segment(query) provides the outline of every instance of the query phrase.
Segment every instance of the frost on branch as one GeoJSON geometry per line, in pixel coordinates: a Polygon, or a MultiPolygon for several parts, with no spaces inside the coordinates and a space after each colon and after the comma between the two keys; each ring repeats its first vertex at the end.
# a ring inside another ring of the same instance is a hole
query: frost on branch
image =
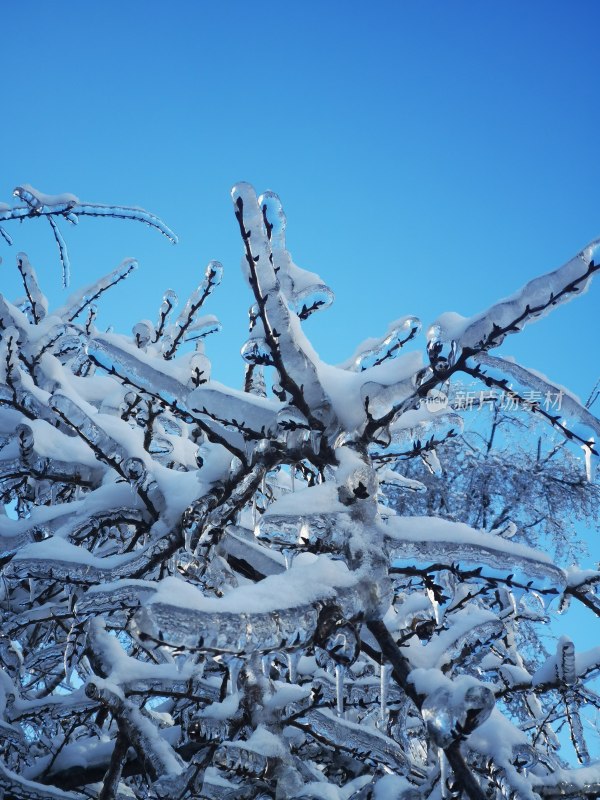
{"type": "MultiPolygon", "coordinates": [[[[564,568],[548,551],[571,552],[558,538],[574,508],[587,515],[598,487],[557,437],[583,446],[591,459],[600,426],[588,407],[566,394],[565,421],[547,413],[525,393],[554,391],[551,381],[487,351],[506,336],[585,288],[596,269],[593,245],[567,265],[468,322],[445,314],[430,328],[425,362],[414,343],[422,325],[414,316],[399,317],[379,338],[367,339],[339,368],[322,363],[303,330],[304,321],[333,302],[333,293],[317,274],[296,266],[286,246],[286,218],[277,195],[241,184],[233,189],[234,212],[242,239],[242,270],[251,294],[249,337],[242,347],[243,390],[214,381],[204,339],[221,328],[210,307],[223,267],[212,260],[182,305],[168,289],[154,318],[134,321],[130,336],[97,331],[94,305],[133,273],[137,263],[129,259],[52,311],[26,254],[16,256],[26,298],[19,306],[0,296],[0,477],[4,515],[0,520],[2,626],[0,630],[0,790],[14,798],[325,798],[334,800],[472,798],[594,797],[600,783],[600,769],[591,764],[588,710],[600,706],[593,682],[600,669],[598,647],[580,654],[565,636],[548,655],[537,632],[554,604],[564,609],[571,599],[600,615],[598,572],[564,568]],[[460,373],[495,388],[518,384],[513,416],[492,410],[487,440],[454,405],[460,373]],[[539,438],[520,436],[524,457],[507,451],[501,433],[509,424],[525,426],[525,414],[537,424],[551,422],[539,438]]],[[[1,221],[46,216],[67,264],[56,220],[74,223],[83,215],[135,218],[174,238],[158,219],[140,210],[83,204],[72,195],[49,197],[23,186],[16,193],[24,205],[0,210],[1,221]]]]}

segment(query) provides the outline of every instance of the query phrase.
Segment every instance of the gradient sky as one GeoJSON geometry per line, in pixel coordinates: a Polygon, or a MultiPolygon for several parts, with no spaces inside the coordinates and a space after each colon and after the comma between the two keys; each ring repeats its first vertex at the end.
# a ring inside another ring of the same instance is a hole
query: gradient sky
{"type": "MultiPolygon", "coordinates": [[[[241,249],[229,197],[230,186],[241,179],[280,192],[288,217],[288,242],[298,264],[319,272],[337,293],[334,307],[306,326],[320,355],[334,362],[344,359],[361,339],[384,332],[388,322],[410,312],[429,322],[445,309],[471,316],[541,272],[558,266],[600,233],[598,133],[600,117],[597,47],[600,6],[597,2],[385,2],[219,3],[197,2],[145,2],[35,3],[3,6],[0,56],[2,72],[0,150],[3,154],[0,199],[9,202],[13,186],[25,181],[49,193],[72,191],[83,199],[143,206],[159,215],[180,234],[176,249],[156,234],[132,223],[83,220],[79,229],[66,231],[73,263],[73,289],[116,266],[124,256],[138,256],[142,268],[132,280],[105,300],[103,321],[127,332],[139,318],[154,317],[164,289],[172,287],[182,296],[197,284],[209,259],[223,260],[227,278],[207,310],[220,316],[226,329],[210,346],[216,378],[240,385],[242,366],[236,355],[244,338],[249,297],[238,272],[241,249]]],[[[505,344],[504,349],[584,396],[600,373],[597,326],[600,287],[505,344]]],[[[60,298],[59,266],[47,226],[37,222],[12,231],[17,249],[26,249],[53,297],[60,298]]],[[[5,292],[11,294],[14,254],[0,241],[5,292]]]]}
{"type": "MultiPolygon", "coordinates": [[[[161,216],[181,236],[178,247],[135,223],[84,219],[78,228],[66,230],[72,262],[72,289],[114,268],[126,255],[139,257],[141,270],[104,299],[102,323],[127,332],[140,318],[154,318],[164,290],[173,287],[182,299],[200,280],[209,259],[219,258],[225,266],[225,282],[205,309],[220,316],[225,330],[207,344],[215,378],[239,387],[244,369],[238,351],[245,338],[249,294],[239,274],[241,247],[229,196],[230,185],[242,179],[279,192],[288,215],[288,243],[298,265],[319,272],[337,295],[333,308],[310,319],[306,328],[323,359],[342,362],[363,338],[384,334],[388,322],[411,312],[426,324],[446,310],[472,315],[537,275],[559,266],[600,233],[599,75],[597,48],[600,5],[596,2],[509,1],[383,2],[188,2],[125,1],[4,4],[1,14],[2,109],[0,199],[8,203],[13,186],[26,181],[48,193],[72,191],[85,200],[143,206],[161,216]]],[[[585,295],[505,343],[503,350],[585,397],[600,374],[599,341],[600,284],[585,295]]],[[[57,254],[47,225],[37,220],[24,227],[10,226],[16,245],[13,252],[1,242],[3,290],[9,297],[20,294],[13,267],[16,250],[27,250],[54,302],[63,299],[57,254]]]]}

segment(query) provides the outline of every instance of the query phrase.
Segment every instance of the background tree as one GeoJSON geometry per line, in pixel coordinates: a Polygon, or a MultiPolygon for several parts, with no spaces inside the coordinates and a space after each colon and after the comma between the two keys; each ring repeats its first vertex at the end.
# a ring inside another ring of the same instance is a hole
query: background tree
{"type": "MultiPolygon", "coordinates": [[[[402,515],[432,515],[466,523],[475,528],[502,531],[503,536],[552,550],[554,556],[562,562],[577,562],[585,549],[576,523],[597,526],[600,518],[600,486],[591,472],[592,463],[586,468],[585,454],[567,446],[565,438],[534,418],[518,404],[514,404],[509,392],[489,392],[476,383],[466,386],[457,381],[448,391],[450,407],[463,413],[464,429],[456,431],[437,447],[438,469],[432,469],[427,449],[418,459],[411,450],[400,457],[375,456],[375,461],[391,464],[394,472],[416,481],[413,491],[398,488],[396,475],[390,474],[390,484],[386,492],[395,510],[402,515]]],[[[541,402],[560,407],[561,395],[541,402]]],[[[585,405],[589,410],[596,395],[597,387],[590,395],[585,405]]],[[[381,481],[385,486],[386,480],[380,469],[381,481]]]]}
{"type": "MultiPolygon", "coordinates": [[[[531,513],[524,492],[494,525],[500,501],[485,503],[486,519],[452,517],[429,490],[425,515],[396,514],[382,490],[391,482],[410,497],[419,484],[388,467],[410,455],[440,470],[436,447],[449,447],[446,460],[458,466],[466,445],[460,416],[444,406],[448,382],[462,372],[494,391],[510,391],[514,401],[586,451],[590,474],[600,423],[576,399],[565,393],[560,416],[540,399],[558,388],[513,362],[489,355],[508,336],[586,288],[596,270],[597,242],[560,268],[471,320],[445,314],[429,329],[426,364],[418,352],[404,352],[421,327],[414,317],[402,317],[380,340],[370,340],[341,368],[323,364],[302,332],[302,321],[330,304],[334,296],[318,276],[296,267],[285,245],[285,218],[277,196],[241,184],[233,189],[234,208],[242,239],[244,273],[253,295],[243,392],[212,382],[202,340],[219,325],[203,306],[221,279],[222,266],[213,261],[178,315],[175,296],[167,291],[155,322],[138,322],[131,338],[95,329],[93,303],[134,268],[131,260],[51,313],[25,254],[16,257],[27,297],[15,303],[0,300],[2,386],[0,390],[0,486],[8,516],[0,520],[3,624],[0,643],[1,787],[6,798],[311,798],[594,797],[600,793],[600,766],[591,766],[579,710],[599,701],[590,684],[600,665],[600,647],[580,654],[565,636],[551,655],[531,652],[536,639],[522,636],[522,625],[544,621],[548,602],[575,598],[597,613],[599,573],[558,567],[546,553],[506,537],[531,513]],[[563,761],[553,723],[566,718],[579,766],[563,761]]],[[[56,221],[92,208],[72,198],[47,198],[29,187],[22,207],[0,209],[0,221],[46,215],[56,236],[56,221]]],[[[477,476],[474,488],[481,498],[492,489],[477,476]]],[[[138,211],[138,217],[171,235],[155,218],[138,211]]]]}

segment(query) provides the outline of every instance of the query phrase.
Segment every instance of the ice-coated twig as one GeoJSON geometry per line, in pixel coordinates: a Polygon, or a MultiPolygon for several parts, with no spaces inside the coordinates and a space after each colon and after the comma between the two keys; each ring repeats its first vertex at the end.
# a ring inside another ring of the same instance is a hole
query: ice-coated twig
{"type": "Polygon", "coordinates": [[[333,749],[341,749],[355,756],[381,765],[405,775],[410,775],[414,778],[413,769],[408,759],[396,742],[374,729],[367,731],[340,717],[331,711],[323,709],[309,709],[292,723],[316,739],[325,743],[333,749]]]}
{"type": "MultiPolygon", "coordinates": [[[[502,373],[513,378],[523,386],[533,389],[541,399],[540,401],[529,400],[525,397],[519,400],[523,407],[531,409],[535,413],[541,414],[544,410],[541,405],[544,398],[560,397],[560,415],[570,423],[560,425],[560,429],[567,438],[574,438],[581,442],[586,442],[591,440],[586,440],[569,429],[569,424],[577,423],[587,428],[600,438],[600,421],[589,412],[586,406],[582,404],[571,394],[551,383],[543,377],[512,361],[487,354],[481,354],[473,358],[477,363],[502,373]]],[[[559,425],[558,418],[554,423],[552,414],[544,414],[558,429],[559,425]]],[[[495,376],[482,373],[482,380],[493,380],[495,376]]],[[[518,392],[510,388],[511,396],[519,397],[518,392]]],[[[591,450],[595,454],[592,441],[591,450]]],[[[500,384],[496,379],[495,384],[500,384]]]]}
{"type": "Polygon", "coordinates": [[[5,798],[12,798],[12,800],[86,800],[86,795],[84,794],[62,790],[53,786],[45,785],[28,780],[10,770],[0,761],[0,788],[5,798]]]}
{"type": "Polygon", "coordinates": [[[55,312],[56,316],[66,317],[69,322],[73,322],[85,309],[99,299],[103,293],[129,276],[137,268],[138,264],[135,259],[128,258],[123,261],[119,267],[83,289],[76,292],[67,300],[67,304],[55,312]]]}
{"type": "Polygon", "coordinates": [[[25,201],[26,205],[5,209],[0,209],[0,220],[7,221],[16,219],[21,220],[28,217],[50,216],[97,216],[130,219],[142,222],[157,230],[173,243],[177,243],[177,237],[158,217],[141,208],[124,206],[82,203],[74,195],[66,194],[54,196],[45,195],[27,185],[15,188],[14,195],[25,201]]]}
{"type": "Polygon", "coordinates": [[[234,431],[229,430],[215,419],[208,421],[202,418],[201,412],[193,414],[186,406],[187,398],[193,387],[186,386],[154,366],[140,362],[140,358],[121,344],[120,346],[97,336],[90,342],[89,355],[91,362],[111,375],[118,378],[125,385],[163,406],[176,417],[188,423],[195,423],[205,432],[210,441],[223,446],[243,463],[247,463],[243,439],[234,431]]]}
{"type": "Polygon", "coordinates": [[[329,603],[338,606],[344,618],[351,619],[360,616],[368,618],[381,601],[380,590],[368,589],[367,568],[352,574],[345,567],[322,556],[309,570],[293,567],[283,575],[272,575],[257,585],[243,591],[235,590],[221,601],[207,599],[195,591],[188,594],[185,606],[175,605],[166,598],[180,587],[169,579],[164,585],[164,591],[152,597],[136,615],[136,624],[139,634],[158,643],[163,641],[171,645],[198,650],[218,650],[234,654],[276,651],[282,648],[297,649],[312,639],[321,608],[329,603]],[[298,587],[305,585],[308,575],[312,576],[313,586],[309,600],[303,600],[298,587]],[[237,593],[243,599],[244,612],[231,611],[237,593]],[[262,600],[265,595],[273,598],[273,603],[262,600]],[[327,576],[326,581],[319,581],[319,574],[327,576]],[[281,604],[281,596],[288,598],[281,604]]]}
{"type": "Polygon", "coordinates": [[[600,395],[600,377],[596,382],[587,399],[585,404],[585,408],[589,410],[594,404],[600,395]]]}
{"type": "Polygon", "coordinates": [[[31,307],[31,311],[35,323],[40,322],[46,315],[48,308],[48,301],[44,294],[40,291],[36,273],[25,253],[19,253],[17,256],[17,266],[21,275],[26,293],[28,299],[31,307]]]}
{"type": "Polygon", "coordinates": [[[330,419],[330,404],[317,377],[314,367],[299,343],[300,330],[294,330],[287,305],[279,290],[279,285],[272,260],[272,254],[254,189],[247,184],[238,184],[232,192],[236,214],[245,248],[245,256],[250,276],[249,281],[254,292],[267,343],[273,362],[279,373],[282,385],[291,395],[297,408],[310,420],[316,429],[322,428],[330,419]]]}
{"type": "Polygon", "coordinates": [[[62,269],[62,279],[63,287],[68,287],[70,282],[70,262],[65,241],[57,225],[52,216],[47,216],[48,221],[52,230],[58,248],[62,269]]]}
{"type": "Polygon", "coordinates": [[[590,763],[590,755],[585,738],[580,714],[576,705],[568,700],[565,703],[565,708],[571,739],[578,761],[582,764],[586,765],[590,763]]]}
{"type": "Polygon", "coordinates": [[[550,313],[555,307],[571,300],[574,296],[585,292],[589,286],[591,279],[600,268],[600,240],[594,240],[576,256],[558,269],[534,279],[513,295],[493,306],[484,313],[456,325],[456,332],[446,331],[447,338],[455,339],[460,347],[475,353],[499,346],[507,335],[520,331],[525,325],[550,313]]]}
{"type": "Polygon", "coordinates": [[[175,233],[167,226],[162,221],[159,217],[148,212],[141,208],[122,206],[118,206],[95,204],[78,204],[72,208],[72,212],[80,216],[110,217],[120,219],[129,219],[141,222],[158,231],[166,237],[172,244],[176,244],[178,239],[175,233]]]}
{"type": "Polygon", "coordinates": [[[95,678],[88,682],[86,686],[86,692],[91,699],[97,700],[106,706],[118,721],[119,727],[126,739],[135,749],[148,775],[154,780],[163,775],[179,775],[183,769],[183,762],[160,735],[150,720],[142,714],[134,703],[126,700],[108,684],[101,679],[95,678]]]}
{"type": "Polygon", "coordinates": [[[108,768],[102,782],[102,788],[98,796],[98,800],[116,800],[124,762],[126,759],[130,744],[128,736],[124,733],[120,731],[117,735],[108,768]]]}
{"type": "Polygon", "coordinates": [[[187,333],[192,330],[198,314],[204,303],[221,281],[223,272],[223,266],[218,261],[211,261],[206,269],[204,282],[190,295],[184,308],[175,322],[172,336],[165,343],[166,347],[163,352],[164,358],[168,360],[174,356],[181,342],[185,340],[187,333]]]}
{"type": "MultiPolygon", "coordinates": [[[[11,208],[0,208],[0,221],[23,220],[27,218],[45,217],[49,223],[58,248],[62,268],[63,286],[67,287],[69,283],[70,264],[66,244],[56,222],[57,217],[63,218],[70,222],[76,222],[80,216],[109,217],[120,219],[129,219],[141,222],[158,231],[174,244],[177,242],[177,237],[158,217],[140,208],[86,203],[81,203],[75,195],[65,194],[52,196],[44,194],[25,184],[14,189],[14,195],[24,201],[25,205],[11,208]]],[[[0,226],[0,233],[8,245],[12,245],[12,238],[0,226]]]]}
{"type": "Polygon", "coordinates": [[[342,366],[358,371],[362,371],[374,366],[378,366],[388,360],[395,358],[406,344],[414,339],[421,329],[421,323],[416,317],[408,316],[400,319],[391,324],[386,335],[378,339],[370,339],[363,343],[351,359],[342,366]]]}

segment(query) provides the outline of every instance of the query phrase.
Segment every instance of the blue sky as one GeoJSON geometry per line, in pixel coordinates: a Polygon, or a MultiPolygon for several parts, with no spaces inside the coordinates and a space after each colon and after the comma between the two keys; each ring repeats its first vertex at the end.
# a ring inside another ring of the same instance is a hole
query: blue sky
{"type": "MultiPolygon", "coordinates": [[[[231,184],[242,179],[280,192],[288,215],[288,241],[297,263],[320,273],[336,292],[336,304],[307,327],[317,349],[329,361],[342,361],[362,338],[383,333],[389,320],[410,312],[428,322],[447,309],[470,316],[540,273],[557,266],[600,233],[598,134],[599,126],[597,36],[600,8],[595,2],[313,2],[268,4],[189,2],[108,2],[11,4],[2,9],[2,101],[0,198],[8,203],[13,186],[27,181],[47,192],[73,191],[84,199],[144,206],[160,215],[179,233],[181,244],[176,248],[139,225],[88,220],[67,234],[73,262],[73,288],[114,267],[124,256],[137,255],[143,267],[131,282],[105,302],[104,320],[125,331],[139,318],[154,317],[163,290],[172,286],[181,296],[196,285],[209,259],[223,260],[227,278],[209,309],[220,315],[226,330],[210,346],[216,378],[239,385],[242,367],[236,356],[244,337],[249,297],[239,275],[240,245],[228,195],[231,184]]],[[[596,347],[600,289],[596,287],[586,296],[505,345],[503,349],[584,395],[600,372],[596,347]]],[[[37,224],[14,231],[17,248],[27,249],[52,295],[60,298],[59,267],[45,226],[37,224]]],[[[1,244],[5,286],[11,286],[13,254],[1,244]]]]}
{"type": "MultiPolygon", "coordinates": [[[[229,197],[230,186],[241,179],[280,192],[288,217],[288,242],[297,263],[320,273],[336,292],[335,306],[310,320],[306,327],[320,355],[334,363],[347,357],[363,337],[383,334],[389,321],[410,312],[429,322],[444,310],[473,315],[536,275],[559,265],[600,233],[598,134],[599,124],[597,40],[600,6],[594,2],[354,2],[250,3],[165,2],[37,3],[7,5],[2,11],[2,99],[0,199],[8,203],[13,186],[26,181],[47,192],[73,191],[83,199],[144,206],[162,217],[181,237],[177,248],[141,225],[84,219],[78,229],[67,230],[74,288],[115,267],[126,256],[138,256],[142,267],[135,277],[105,300],[102,321],[126,332],[139,318],[154,317],[164,289],[173,287],[182,297],[198,283],[210,258],[221,259],[226,280],[207,310],[219,314],[225,329],[209,346],[215,378],[239,386],[243,367],[237,354],[244,339],[249,296],[239,273],[241,249],[229,197]]],[[[503,350],[585,396],[600,373],[597,324],[600,286],[505,344],[503,350]]],[[[17,249],[26,249],[53,298],[62,298],[58,261],[46,224],[12,229],[17,249]]],[[[0,242],[5,292],[17,294],[13,253],[0,242]]]]}

